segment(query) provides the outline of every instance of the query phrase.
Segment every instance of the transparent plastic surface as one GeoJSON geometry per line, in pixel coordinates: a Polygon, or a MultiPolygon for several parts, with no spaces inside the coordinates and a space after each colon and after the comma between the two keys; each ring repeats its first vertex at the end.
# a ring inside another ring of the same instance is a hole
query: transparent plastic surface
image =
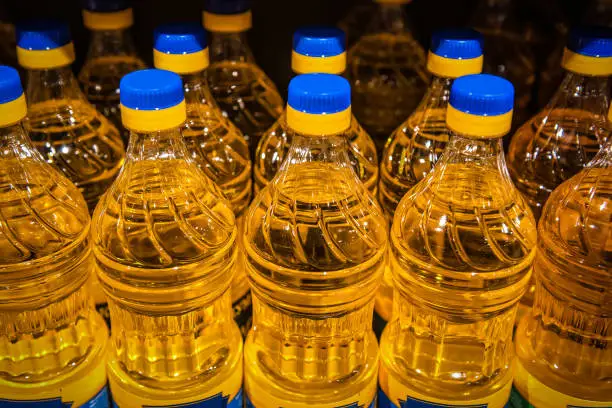
{"type": "MultiPolygon", "coordinates": [[[[31,143],[22,124],[0,128],[0,288],[0,399],[33,400],[50,394],[59,396],[64,388],[89,375],[100,365],[108,334],[103,320],[95,311],[88,282],[92,267],[89,235],[90,219],[86,204],[78,190],[68,179],[47,163],[31,143]]],[[[84,399],[73,401],[78,404],[86,403],[84,399]]]]}
{"type": "Polygon", "coordinates": [[[211,64],[207,70],[210,86],[215,100],[224,113],[242,132],[249,145],[252,157],[254,157],[257,146],[262,135],[281,115],[283,107],[283,102],[275,85],[255,63],[252,53],[246,44],[246,37],[244,33],[211,33],[210,52],[211,64]]]}
{"type": "Polygon", "coordinates": [[[129,28],[122,30],[92,30],[88,54],[78,78],[88,100],[95,106],[97,110],[110,120],[116,128],[120,130],[125,144],[128,142],[129,132],[123,129],[119,105],[119,84],[122,77],[131,72],[146,68],[146,64],[137,56],[129,28]]]}
{"type": "Polygon", "coordinates": [[[538,227],[538,250],[534,268],[536,285],[533,309],[520,323],[516,337],[516,349],[518,358],[527,371],[546,386],[569,396],[592,401],[612,401],[612,375],[609,363],[612,359],[612,350],[607,346],[611,339],[612,314],[611,285],[612,261],[610,247],[612,232],[612,146],[609,142],[588,166],[578,174],[556,188],[544,208],[538,227]]]}
{"type": "Polygon", "coordinates": [[[125,156],[124,147],[117,129],[87,101],[79,88],[76,79],[68,66],[56,69],[28,71],[28,85],[27,89],[28,115],[24,123],[33,143],[47,161],[63,172],[81,191],[92,212],[100,197],[111,184],[121,167],[125,156]]]}
{"type": "Polygon", "coordinates": [[[475,139],[452,134],[448,146],[433,170],[404,197],[397,208],[390,236],[392,277],[395,289],[393,318],[386,326],[381,339],[381,363],[388,375],[381,379],[381,388],[388,395],[389,379],[428,398],[449,401],[467,401],[489,397],[511,382],[513,353],[512,335],[517,305],[527,286],[535,253],[536,237],[535,221],[527,204],[513,185],[506,168],[500,139],[475,139]]]}
{"type": "Polygon", "coordinates": [[[426,53],[408,31],[402,5],[398,4],[377,4],[366,33],[352,46],[348,54],[348,74],[353,87],[353,108],[355,116],[373,138],[381,151],[387,138],[416,108],[426,90],[430,75],[426,72],[426,53]]]}
{"type": "MultiPolygon", "coordinates": [[[[254,169],[255,189],[259,191],[272,180],[279,170],[289,150],[291,143],[291,132],[286,122],[286,114],[283,114],[275,124],[263,136],[258,147],[254,169]]],[[[353,116],[348,136],[349,149],[348,151],[349,159],[354,170],[366,187],[375,196],[377,192],[378,172],[378,159],[374,142],[353,116]]]]}
{"type": "Polygon", "coordinates": [[[348,133],[324,136],[302,135],[289,130],[292,143],[286,159],[275,177],[255,198],[246,216],[244,240],[254,308],[253,325],[245,344],[245,391],[257,408],[305,402],[322,408],[355,404],[368,406],[375,396],[378,361],[377,342],[371,327],[374,296],[381,277],[387,245],[387,228],[381,209],[353,170],[348,153],[348,133]]]}
{"type": "Polygon", "coordinates": [[[242,366],[242,338],[232,316],[229,286],[234,272],[237,232],[231,207],[218,188],[190,159],[179,129],[151,133],[131,133],[126,162],[119,176],[100,202],[93,216],[93,238],[98,277],[107,295],[113,328],[109,356],[109,379],[112,393],[124,399],[144,398],[152,405],[171,405],[186,399],[200,400],[208,391],[231,378],[242,366]]]}
{"type": "MultiPolygon", "coordinates": [[[[239,129],[232,124],[222,113],[212,98],[205,74],[198,74],[182,75],[185,91],[185,97],[187,113],[187,120],[182,130],[183,138],[190,157],[205,174],[218,185],[220,189],[228,200],[235,215],[239,233],[242,231],[243,215],[252,197],[252,169],[248,145],[239,129]]],[[[239,302],[245,295],[249,289],[245,271],[242,249],[234,266],[236,270],[232,284],[232,303],[239,302]]],[[[244,337],[248,329],[248,324],[240,322],[244,337]]],[[[239,313],[236,318],[241,318],[239,313]]]]}
{"type": "Polygon", "coordinates": [[[539,219],[543,207],[551,192],[560,184],[578,173],[594,157],[610,136],[612,129],[606,118],[610,99],[608,78],[602,77],[589,77],[567,72],[560,88],[547,106],[522,126],[512,137],[508,155],[510,173],[517,187],[528,201],[536,218],[539,219]]]}

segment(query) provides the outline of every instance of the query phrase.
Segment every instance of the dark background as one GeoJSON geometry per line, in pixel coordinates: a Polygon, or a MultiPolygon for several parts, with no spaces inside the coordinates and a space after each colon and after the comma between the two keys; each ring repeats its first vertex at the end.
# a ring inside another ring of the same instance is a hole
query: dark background
{"type": "MultiPolygon", "coordinates": [[[[251,47],[259,64],[277,84],[282,93],[290,77],[290,57],[292,32],[299,26],[310,24],[337,24],[353,7],[362,2],[358,0],[254,0],[253,13],[254,25],[248,35],[251,47]]],[[[134,0],[135,23],[133,34],[141,56],[151,65],[152,30],[160,23],[185,20],[200,21],[204,0],[134,0]]],[[[87,50],[88,33],[81,23],[80,0],[0,0],[0,20],[15,22],[32,17],[51,17],[65,19],[70,23],[77,52],[77,60],[74,68],[77,73],[87,50]]],[[[480,0],[414,0],[406,8],[414,29],[415,37],[426,47],[431,32],[437,28],[469,25],[470,19],[480,0]]],[[[513,0],[524,15],[539,24],[542,32],[551,37],[558,36],[552,25],[563,22],[567,27],[584,20],[585,12],[594,6],[594,0],[513,0]]]]}

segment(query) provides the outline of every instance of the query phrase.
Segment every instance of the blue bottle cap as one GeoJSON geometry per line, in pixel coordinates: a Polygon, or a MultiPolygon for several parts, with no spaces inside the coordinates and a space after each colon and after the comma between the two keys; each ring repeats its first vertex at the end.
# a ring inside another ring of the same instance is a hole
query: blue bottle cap
{"type": "Polygon", "coordinates": [[[251,9],[251,0],[206,0],[205,5],[205,10],[210,13],[215,14],[221,14],[228,15],[245,13],[251,9]]]}
{"type": "Polygon", "coordinates": [[[433,54],[450,59],[471,59],[479,57],[483,55],[484,41],[482,34],[472,29],[463,29],[447,29],[436,31],[432,36],[430,50],[433,54]]]}
{"type": "Polygon", "coordinates": [[[288,105],[294,109],[300,112],[319,115],[336,113],[344,111],[350,107],[351,103],[351,90],[348,80],[336,75],[318,73],[320,74],[308,74],[300,75],[292,79],[289,85],[288,101],[288,105]]]}
{"type": "Polygon", "coordinates": [[[14,101],[23,95],[23,90],[19,74],[14,68],[7,66],[0,66],[0,104],[3,104],[14,101]]]}
{"type": "Polygon", "coordinates": [[[169,71],[154,69],[147,69],[130,73],[124,76],[120,82],[120,99],[121,105],[133,110],[161,110],[173,107],[181,103],[184,99],[184,95],[183,84],[180,76],[169,71]]]}
{"type": "Polygon", "coordinates": [[[23,49],[32,51],[39,50],[50,50],[59,48],[71,42],[71,36],[69,26],[64,22],[53,20],[33,20],[18,25],[16,31],[17,46],[23,49]]]}
{"type": "Polygon", "coordinates": [[[591,27],[581,27],[572,29],[570,32],[567,43],[567,48],[575,53],[586,56],[603,58],[601,57],[612,57],[612,28],[593,26],[591,27]]]}
{"type": "Polygon", "coordinates": [[[155,29],[154,34],[154,49],[160,52],[170,54],[189,54],[201,51],[207,48],[207,44],[206,33],[201,24],[193,23],[175,23],[171,24],[164,24],[155,29]]]}
{"type": "Polygon", "coordinates": [[[456,79],[452,84],[449,103],[452,107],[461,112],[479,116],[495,116],[505,114],[513,110],[514,98],[514,86],[507,80],[493,75],[485,74],[477,74],[460,77],[456,79]]]}
{"type": "Polygon", "coordinates": [[[294,33],[293,40],[293,50],[302,55],[313,57],[326,57],[340,55],[346,51],[346,34],[340,29],[335,27],[313,26],[300,28],[294,33]]]}
{"type": "Polygon", "coordinates": [[[124,10],[131,8],[131,1],[127,0],[82,0],[83,9],[93,12],[107,13],[112,12],[116,12],[124,10]]]}

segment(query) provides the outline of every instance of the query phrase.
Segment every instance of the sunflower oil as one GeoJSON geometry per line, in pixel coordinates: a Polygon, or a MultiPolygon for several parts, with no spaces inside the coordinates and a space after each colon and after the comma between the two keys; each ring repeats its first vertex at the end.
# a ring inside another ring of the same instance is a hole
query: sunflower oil
{"type": "MultiPolygon", "coordinates": [[[[339,29],[331,27],[304,27],[296,31],[293,38],[292,69],[295,74],[317,73],[342,74],[346,68],[346,41],[344,32],[339,29]]],[[[286,111],[279,119],[263,136],[258,146],[255,158],[254,175],[256,191],[260,190],[274,178],[287,154],[291,141],[286,120],[286,111]]],[[[374,142],[353,116],[351,122],[351,128],[349,134],[349,157],[352,165],[361,180],[372,194],[376,195],[378,176],[378,159],[374,142]]]]}
{"type": "Polygon", "coordinates": [[[402,6],[410,0],[376,0],[377,6],[367,27],[367,32],[350,48],[348,56],[348,73],[353,89],[353,109],[356,117],[374,139],[380,152],[387,138],[416,108],[427,88],[429,80],[426,68],[426,56],[424,51],[408,30],[402,6]]]}
{"type": "Polygon", "coordinates": [[[104,352],[107,344],[108,333],[102,318],[95,311],[88,280],[92,267],[89,235],[90,221],[87,205],[76,187],[64,176],[46,162],[31,142],[22,122],[26,114],[26,104],[19,76],[13,68],[0,65],[0,255],[0,386],[0,407],[63,407],[65,406],[108,407],[108,395],[104,352]]]}
{"type": "MultiPolygon", "coordinates": [[[[390,137],[386,144],[382,157],[379,187],[379,201],[390,223],[392,222],[395,211],[400,201],[408,191],[429,174],[446,146],[450,132],[445,124],[450,88],[454,79],[464,75],[481,73],[483,64],[483,38],[478,32],[468,29],[448,29],[433,33],[427,64],[428,71],[434,76],[427,92],[416,110],[390,137]]],[[[375,321],[387,321],[391,318],[393,289],[390,269],[386,268],[383,281],[376,300],[375,310],[377,315],[375,321]]]]}
{"type": "Polygon", "coordinates": [[[242,132],[249,145],[251,156],[254,159],[256,149],[263,133],[274,124],[282,112],[283,102],[275,85],[256,64],[246,39],[246,32],[253,26],[249,0],[206,0],[206,6],[203,15],[203,25],[210,33],[210,54],[211,64],[207,71],[209,81],[214,98],[224,113],[242,132]]]}
{"type": "MultiPolygon", "coordinates": [[[[606,117],[610,96],[610,83],[608,78],[612,73],[612,28],[584,28],[572,30],[564,54],[562,65],[566,72],[561,86],[547,106],[517,130],[511,140],[508,156],[509,170],[515,184],[530,205],[537,221],[549,196],[556,187],[579,172],[591,160],[610,137],[612,126],[607,122],[606,117]]],[[[533,281],[529,290],[522,300],[519,312],[521,316],[532,306],[535,285],[533,281]]]]}
{"type": "Polygon", "coordinates": [[[133,24],[133,13],[129,0],[84,0],[83,19],[84,24],[91,32],[91,38],[87,57],[78,79],[87,98],[96,108],[101,113],[111,121],[116,128],[120,130],[123,140],[127,144],[129,133],[122,127],[119,104],[119,81],[126,74],[146,67],[145,63],[137,56],[130,29],[133,24]]]}
{"type": "MultiPolygon", "coordinates": [[[[187,119],[181,132],[190,157],[207,176],[218,185],[229,201],[235,216],[239,234],[242,234],[243,215],[251,200],[252,192],[251,164],[248,145],[241,132],[229,120],[224,117],[212,97],[205,74],[209,61],[209,57],[205,31],[200,24],[179,23],[163,25],[155,31],[154,50],[155,68],[168,70],[179,74],[183,80],[187,113],[187,119]]],[[[232,286],[232,302],[236,321],[245,337],[250,326],[252,309],[249,289],[245,271],[242,250],[240,252],[232,286]]]]}
{"type": "Polygon", "coordinates": [[[371,327],[374,297],[382,274],[387,246],[387,231],[384,216],[374,197],[358,178],[349,159],[347,137],[351,125],[350,85],[344,78],[329,74],[307,74],[298,76],[290,82],[287,122],[292,141],[285,161],[272,181],[257,195],[246,214],[244,242],[253,301],[253,325],[245,344],[245,390],[251,407],[261,408],[352,407],[375,407],[379,347],[371,327]]]}
{"type": "Polygon", "coordinates": [[[543,210],[538,227],[538,249],[534,267],[536,285],[533,308],[520,322],[515,339],[517,356],[512,402],[514,407],[535,406],[539,408],[568,407],[612,407],[612,375],[609,363],[612,359],[612,352],[610,348],[612,319],[610,238],[612,234],[612,145],[609,141],[590,164],[577,175],[564,182],[554,190],[543,210]]]}
{"type": "Polygon", "coordinates": [[[517,305],[529,282],[536,243],[535,222],[528,205],[513,185],[506,169],[501,139],[511,129],[514,89],[508,80],[489,75],[468,75],[455,80],[452,84],[446,119],[451,135],[446,149],[432,171],[403,198],[396,211],[391,232],[391,266],[394,288],[394,312],[381,337],[381,357],[379,407],[430,406],[503,408],[509,399],[512,383],[513,346],[512,337],[517,305]]]}
{"type": "Polygon", "coordinates": [[[17,51],[19,62],[27,71],[28,78],[27,82],[28,114],[24,124],[34,144],[46,160],[62,171],[81,191],[92,212],[100,197],[112,183],[122,164],[125,155],[124,147],[117,129],[88,102],[79,87],[70,66],[74,60],[74,50],[68,26],[60,22],[48,20],[40,20],[23,24],[17,28],[17,51]]]}
{"type": "Polygon", "coordinates": [[[97,206],[93,216],[92,234],[98,277],[107,295],[113,328],[109,353],[108,374],[113,400],[119,408],[196,405],[200,407],[242,407],[242,336],[232,317],[230,287],[236,255],[237,232],[231,207],[218,188],[189,157],[180,129],[186,118],[184,90],[180,77],[172,72],[160,70],[144,70],[125,75],[120,84],[123,125],[131,131],[126,160],[121,173],[97,206]]]}

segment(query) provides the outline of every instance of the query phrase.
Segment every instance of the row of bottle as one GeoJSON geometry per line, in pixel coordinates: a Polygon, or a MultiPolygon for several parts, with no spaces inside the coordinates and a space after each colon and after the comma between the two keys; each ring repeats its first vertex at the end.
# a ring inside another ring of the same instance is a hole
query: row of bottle
{"type": "MultiPolygon", "coordinates": [[[[166,43],[164,46],[164,40],[173,40],[167,37],[173,37],[172,35],[164,36],[156,36],[161,41],[156,41],[156,47],[157,51],[156,56],[156,65],[165,64],[170,64],[164,67],[166,68],[180,72],[181,66],[185,66],[188,64],[184,58],[182,60],[173,54],[196,54],[194,60],[205,61],[204,55],[207,54],[204,51],[206,47],[202,45],[204,40],[203,34],[192,35],[196,38],[202,38],[197,41],[191,41],[196,43],[196,50],[187,51],[183,49],[182,51],[173,47],[173,45],[166,43]],[[171,69],[173,65],[176,68],[171,69]]],[[[449,51],[443,47],[447,46],[448,49],[448,44],[442,42],[436,46],[436,45],[432,46],[434,56],[438,54],[442,54],[442,59],[437,61],[438,65],[448,63],[452,65],[458,61],[453,61],[454,59],[461,58],[460,63],[468,63],[463,65],[464,67],[471,64],[472,68],[470,69],[474,69],[474,63],[478,64],[478,61],[469,61],[471,59],[475,59],[478,60],[482,52],[480,48],[480,54],[472,58],[468,58],[468,55],[457,56],[453,56],[451,52],[451,54],[444,54],[449,51]],[[444,61],[449,60],[451,61],[444,61]]],[[[299,65],[300,61],[306,62],[306,66],[317,63],[316,58],[310,58],[311,61],[309,61],[308,55],[304,55],[300,51],[306,54],[309,52],[304,48],[305,44],[300,45],[300,43],[308,42],[308,38],[304,38],[300,41],[300,37],[298,34],[295,48],[298,52],[294,53],[294,60],[296,60],[296,66],[299,65]]],[[[279,125],[280,129],[285,129],[279,134],[284,134],[283,138],[285,145],[284,145],[288,150],[288,143],[292,142],[291,132],[287,132],[287,124],[283,122],[279,125]]],[[[468,45],[472,46],[472,51],[475,46],[481,48],[478,39],[473,39],[472,37],[472,41],[466,41],[468,45]]],[[[597,64],[601,65],[601,61],[597,61],[597,59],[606,59],[604,54],[604,58],[600,58],[599,55],[596,57],[591,58],[596,60],[594,61],[588,60],[590,65],[597,64]]],[[[343,44],[343,41],[338,40],[337,37],[334,39],[332,34],[332,42],[336,44],[336,51],[341,50],[337,44],[343,44]]],[[[578,65],[580,66],[584,65],[584,61],[580,61],[580,55],[588,57],[588,55],[583,55],[579,53],[573,58],[578,58],[578,65]]],[[[317,35],[320,37],[324,37],[320,31],[308,34],[316,39],[317,35]]],[[[199,72],[203,70],[202,66],[205,63],[201,62],[197,66],[196,71],[199,72]]],[[[297,180],[301,183],[300,188],[304,188],[302,184],[304,177],[302,176],[297,180]]],[[[179,30],[179,32],[188,28],[179,26],[174,28],[179,30]]],[[[470,34],[463,33],[463,36],[476,36],[475,33],[468,33],[470,34]]],[[[348,138],[350,139],[354,138],[355,131],[351,131],[351,136],[348,138]]],[[[352,164],[354,167],[359,168],[354,159],[352,164]]],[[[434,60],[432,63],[434,66],[436,62],[434,57],[429,56],[434,60]]],[[[170,31],[170,27],[166,27],[166,31],[170,31]]],[[[354,129],[359,129],[358,125],[355,125],[354,129]]],[[[317,183],[321,181],[320,176],[317,180],[317,183]]],[[[189,86],[186,86],[187,96],[189,86]]],[[[161,240],[162,245],[166,240],[161,240]]],[[[316,175],[320,172],[312,172],[316,175]]],[[[577,45],[571,47],[576,49],[577,45]]],[[[434,68],[430,69],[435,73],[434,68]]],[[[373,186],[377,185],[374,181],[373,186]]],[[[187,103],[188,106],[193,104],[187,103]]],[[[367,161],[361,161],[364,163],[368,162],[367,161]]],[[[315,186],[320,189],[319,185],[315,186]]],[[[587,51],[579,51],[584,53],[587,51]]],[[[363,140],[367,140],[367,138],[363,138],[363,140]]],[[[149,244],[145,244],[145,248],[149,244]]],[[[147,247],[147,251],[151,250],[147,247]]],[[[306,149],[303,146],[302,150],[306,149]]],[[[195,29],[193,26],[191,30],[195,29]]],[[[356,123],[354,120],[351,122],[356,123]]],[[[466,40],[463,37],[462,40],[466,40]]],[[[317,256],[322,254],[316,254],[317,256]]],[[[323,257],[326,258],[325,254],[323,257]]],[[[340,53],[335,55],[340,55],[340,53]]],[[[176,40],[176,38],[173,39],[176,40]]],[[[437,56],[440,57],[440,55],[437,56]]],[[[373,167],[376,168],[376,166],[373,167]]]]}
{"type": "Polygon", "coordinates": [[[606,349],[598,346],[599,330],[605,327],[609,268],[606,249],[610,230],[608,189],[612,146],[608,143],[586,169],[556,190],[541,219],[538,243],[536,304],[533,313],[524,318],[517,332],[518,359],[513,376],[512,332],[518,302],[528,284],[536,243],[535,218],[506,171],[500,138],[511,129],[513,92],[510,82],[488,75],[467,75],[453,81],[445,123],[451,131],[448,148],[431,173],[401,200],[389,235],[397,312],[381,338],[380,355],[371,324],[374,296],[384,268],[388,235],[383,212],[351,166],[347,140],[351,131],[350,86],[346,80],[330,74],[304,74],[291,81],[286,116],[292,143],[277,177],[257,195],[246,214],[244,235],[240,237],[229,202],[190,157],[181,130],[187,116],[183,83],[178,75],[162,70],[144,70],[127,75],[121,82],[122,122],[131,133],[127,157],[121,173],[97,206],[91,224],[85,202],[77,189],[45,160],[31,144],[22,121],[27,111],[17,72],[4,66],[0,74],[3,180],[3,250],[10,263],[3,268],[4,377],[0,382],[0,395],[8,406],[50,402],[103,407],[107,398],[106,370],[115,406],[242,406],[242,337],[232,318],[229,288],[242,238],[254,301],[254,324],[245,343],[244,366],[247,407],[374,406],[379,382],[378,406],[505,406],[513,379],[518,391],[511,403],[525,397],[535,406],[608,406],[610,402],[605,376],[606,349]],[[106,327],[94,309],[87,280],[93,260],[110,304],[114,332],[108,347],[106,327]],[[463,255],[465,264],[457,264],[456,254],[463,255]]]}

